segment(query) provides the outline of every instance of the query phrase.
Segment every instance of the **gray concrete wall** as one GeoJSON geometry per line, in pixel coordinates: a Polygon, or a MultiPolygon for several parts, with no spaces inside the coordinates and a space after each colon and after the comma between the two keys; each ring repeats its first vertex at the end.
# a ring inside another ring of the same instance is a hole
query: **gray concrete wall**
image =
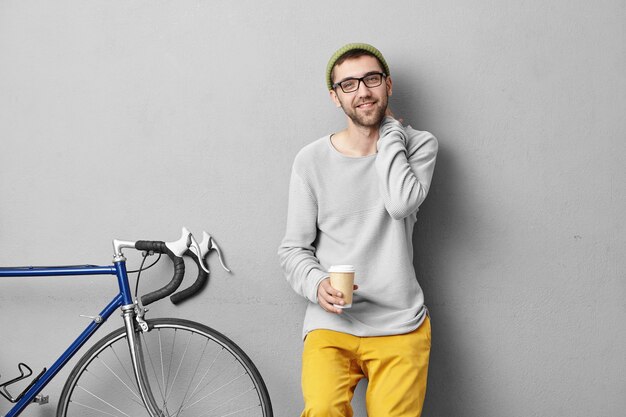
{"type": "MultiPolygon", "coordinates": [[[[297,151],[312,140],[343,127],[345,118],[328,99],[323,76],[327,59],[338,46],[351,41],[368,41],[384,51],[394,76],[393,111],[418,129],[431,131],[439,138],[441,150],[431,193],[420,214],[416,232],[416,264],[433,318],[433,349],[425,417],[622,416],[625,408],[625,256],[626,56],[626,4],[622,1],[403,1],[317,2],[269,1],[0,1],[0,265],[109,263],[111,238],[169,240],[178,237],[180,226],[209,231],[223,247],[233,276],[213,267],[212,283],[197,299],[176,308],[163,301],[148,314],[191,317],[224,331],[248,352],[266,378],[278,417],[299,415],[300,328],[304,305],[282,277],[275,252],[283,234],[290,166],[297,151]]],[[[77,314],[94,314],[113,292],[116,284],[107,278],[3,279],[0,283],[0,374],[11,377],[19,360],[38,368],[48,365],[87,322],[77,314]]],[[[26,416],[53,416],[55,406],[31,407],[26,416]]],[[[362,386],[355,399],[357,416],[364,416],[362,386]]],[[[46,391],[56,403],[62,384],[54,382],[46,391]]],[[[163,265],[151,285],[167,278],[168,267],[163,265]]],[[[8,403],[1,401],[0,415],[8,411],[8,403]]],[[[118,327],[117,316],[106,327],[118,327]]]]}

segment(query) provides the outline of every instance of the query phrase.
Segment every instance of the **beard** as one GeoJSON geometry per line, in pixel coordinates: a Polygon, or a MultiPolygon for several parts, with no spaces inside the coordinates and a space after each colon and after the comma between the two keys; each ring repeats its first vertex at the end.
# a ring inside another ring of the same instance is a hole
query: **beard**
{"type": "MultiPolygon", "coordinates": [[[[385,95],[376,101],[371,108],[364,110],[356,106],[352,106],[351,103],[345,103],[340,100],[341,106],[344,112],[352,121],[357,126],[370,128],[379,126],[385,116],[388,102],[387,95],[385,95]]],[[[372,101],[373,97],[367,97],[359,103],[372,101]]]]}

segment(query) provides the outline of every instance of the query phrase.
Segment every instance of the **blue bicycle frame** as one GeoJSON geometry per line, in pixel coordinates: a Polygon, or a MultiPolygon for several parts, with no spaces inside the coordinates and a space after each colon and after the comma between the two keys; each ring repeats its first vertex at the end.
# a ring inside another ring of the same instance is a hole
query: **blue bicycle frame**
{"type": "Polygon", "coordinates": [[[125,259],[115,260],[114,265],[106,266],[96,266],[90,265],[58,267],[32,267],[0,268],[0,277],[69,276],[104,275],[116,275],[118,280],[119,292],[102,311],[87,327],[69,347],[20,399],[11,409],[5,417],[14,417],[20,414],[35,398],[40,392],[110,316],[116,310],[124,306],[133,306],[133,302],[127,273],[125,259]]]}

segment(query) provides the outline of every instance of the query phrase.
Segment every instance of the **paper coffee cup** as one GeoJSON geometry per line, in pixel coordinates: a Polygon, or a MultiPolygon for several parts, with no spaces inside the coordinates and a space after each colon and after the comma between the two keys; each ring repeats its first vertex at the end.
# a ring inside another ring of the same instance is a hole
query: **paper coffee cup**
{"type": "Polygon", "coordinates": [[[353,289],[355,273],[355,269],[353,265],[334,265],[329,268],[330,282],[331,286],[339,291],[343,294],[344,305],[333,305],[338,308],[350,308],[352,305],[353,289]]]}

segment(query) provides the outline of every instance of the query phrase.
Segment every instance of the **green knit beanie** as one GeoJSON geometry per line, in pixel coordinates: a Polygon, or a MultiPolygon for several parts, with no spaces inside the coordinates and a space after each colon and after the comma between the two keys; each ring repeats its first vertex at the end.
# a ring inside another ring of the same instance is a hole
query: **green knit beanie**
{"type": "Polygon", "coordinates": [[[373,46],[365,43],[350,43],[342,47],[333,54],[328,63],[326,70],[326,78],[328,89],[331,90],[333,89],[332,84],[331,75],[333,68],[335,64],[342,56],[351,51],[356,50],[363,50],[368,52],[374,55],[380,61],[383,66],[383,71],[388,75],[390,75],[390,69],[381,52],[373,46]]]}

